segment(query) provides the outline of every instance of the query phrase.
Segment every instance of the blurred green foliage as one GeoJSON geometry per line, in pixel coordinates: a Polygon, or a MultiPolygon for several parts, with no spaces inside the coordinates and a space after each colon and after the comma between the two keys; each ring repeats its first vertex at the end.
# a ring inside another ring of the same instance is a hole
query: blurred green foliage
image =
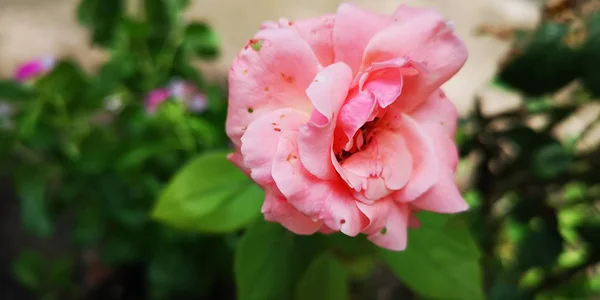
{"type": "Polygon", "coordinates": [[[470,211],[473,231],[478,238],[483,255],[484,286],[490,299],[595,299],[600,293],[600,287],[597,283],[600,277],[599,227],[600,215],[598,207],[600,180],[597,169],[600,158],[600,148],[596,145],[582,149],[585,137],[590,137],[592,127],[599,122],[597,116],[587,122],[572,115],[586,111],[600,96],[597,87],[599,52],[594,50],[600,42],[599,30],[600,2],[596,0],[579,1],[548,1],[543,11],[543,20],[535,31],[518,33],[512,51],[500,70],[495,88],[521,95],[524,100],[520,106],[496,115],[484,115],[479,104],[472,116],[463,120],[461,138],[472,142],[468,153],[463,151],[462,155],[479,154],[473,191],[480,196],[476,209],[470,211]],[[568,136],[558,134],[558,128],[569,122],[579,122],[580,130],[568,136]],[[535,128],[530,122],[533,118],[544,119],[543,123],[535,128]]]}
{"type": "Polygon", "coordinates": [[[578,1],[558,0],[554,2],[547,0],[542,21],[536,30],[517,33],[514,45],[504,63],[498,77],[506,83],[526,94],[535,96],[557,91],[563,86],[576,79],[580,79],[589,91],[596,96],[600,96],[600,72],[597,67],[600,62],[600,12],[597,8],[598,3],[594,0],[584,0],[578,1]]]}
{"type": "MultiPolygon", "coordinates": [[[[229,282],[232,247],[221,238],[214,238],[195,233],[184,233],[165,228],[152,220],[150,212],[160,192],[176,170],[200,153],[214,149],[227,149],[227,140],[221,126],[224,122],[226,102],[221,88],[206,81],[191,63],[199,59],[213,59],[218,52],[218,37],[207,25],[200,23],[184,23],[181,14],[186,5],[185,1],[140,1],[142,16],[126,11],[124,0],[84,0],[79,5],[78,18],[91,31],[93,42],[105,49],[110,56],[92,75],[81,69],[78,64],[67,59],[60,60],[51,72],[27,84],[5,80],[0,82],[0,98],[13,106],[13,113],[2,116],[1,142],[0,169],[12,178],[20,203],[23,228],[34,236],[45,239],[56,235],[55,221],[69,218],[72,243],[83,253],[98,253],[100,267],[109,271],[100,277],[97,264],[75,256],[57,260],[43,253],[27,250],[14,261],[13,270],[18,281],[37,293],[41,299],[89,298],[98,288],[110,283],[126,266],[139,265],[146,270],[140,275],[148,281],[146,291],[140,292],[153,299],[169,299],[213,294],[213,281],[229,282]],[[189,110],[179,101],[166,101],[154,115],[145,110],[144,96],[152,90],[167,85],[174,79],[190,81],[208,98],[209,109],[199,114],[189,110]],[[99,276],[90,283],[81,278],[99,276]]],[[[223,232],[234,232],[237,225],[230,225],[223,232]]]]}

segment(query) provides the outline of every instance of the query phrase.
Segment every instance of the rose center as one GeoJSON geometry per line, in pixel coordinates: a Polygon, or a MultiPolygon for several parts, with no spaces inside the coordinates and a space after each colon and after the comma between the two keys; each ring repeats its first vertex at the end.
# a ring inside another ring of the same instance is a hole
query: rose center
{"type": "Polygon", "coordinates": [[[373,121],[366,122],[363,126],[361,126],[352,139],[353,139],[352,147],[348,150],[341,148],[336,153],[336,160],[341,163],[345,160],[350,157],[354,154],[361,151],[363,149],[372,141],[374,136],[378,130],[378,123],[380,118],[376,117],[373,121]]]}

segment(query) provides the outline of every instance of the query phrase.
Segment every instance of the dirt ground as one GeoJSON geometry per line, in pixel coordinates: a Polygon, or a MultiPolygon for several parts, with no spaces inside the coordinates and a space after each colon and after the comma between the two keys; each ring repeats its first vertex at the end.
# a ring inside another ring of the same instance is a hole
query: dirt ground
{"type": "MultiPolygon", "coordinates": [[[[538,14],[534,0],[349,0],[367,9],[383,13],[392,13],[400,3],[436,8],[456,25],[456,31],[465,41],[469,50],[469,58],[465,66],[456,77],[446,84],[445,89],[462,113],[466,112],[471,106],[474,93],[493,76],[498,59],[507,51],[508,43],[489,37],[476,36],[475,32],[478,26],[483,23],[514,26],[531,26],[537,22],[538,14]]],[[[18,63],[33,57],[50,55],[75,57],[89,69],[101,62],[104,56],[102,52],[89,46],[86,32],[77,23],[75,17],[75,8],[79,0],[0,0],[0,77],[10,76],[18,63]]],[[[219,60],[204,67],[207,71],[217,76],[223,76],[233,58],[247,39],[253,35],[262,21],[285,17],[291,20],[334,12],[340,0],[191,0],[192,4],[187,14],[188,19],[207,21],[217,30],[222,39],[223,52],[219,60]]]]}

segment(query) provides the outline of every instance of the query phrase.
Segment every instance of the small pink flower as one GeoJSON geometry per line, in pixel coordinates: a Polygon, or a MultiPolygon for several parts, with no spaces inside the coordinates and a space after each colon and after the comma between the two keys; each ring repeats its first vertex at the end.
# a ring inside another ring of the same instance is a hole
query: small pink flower
{"type": "Polygon", "coordinates": [[[183,101],[188,109],[190,111],[198,113],[203,112],[208,108],[208,102],[206,96],[198,91],[194,84],[190,82],[179,80],[175,80],[170,83],[168,88],[172,97],[179,101],[183,101]]]}
{"type": "Polygon", "coordinates": [[[32,79],[36,78],[50,71],[54,67],[55,63],[55,59],[51,57],[48,57],[29,61],[19,66],[16,71],[14,75],[16,81],[21,82],[25,82],[32,79]]]}
{"type": "Polygon", "coordinates": [[[180,80],[173,80],[168,86],[169,91],[174,98],[181,101],[187,101],[193,97],[196,91],[195,86],[191,83],[186,81],[180,80]]]}
{"type": "Polygon", "coordinates": [[[283,19],[278,22],[265,23],[255,37],[251,39],[235,60],[229,74],[229,103],[226,130],[236,149],[229,158],[265,190],[266,195],[262,210],[266,220],[278,222],[297,234],[342,232],[351,237],[363,232],[378,246],[400,251],[406,247],[407,227],[419,225],[413,213],[422,210],[443,213],[456,213],[466,210],[467,206],[454,183],[454,174],[458,161],[457,150],[453,140],[457,118],[456,108],[440,89],[441,85],[454,75],[466,61],[467,53],[464,45],[441,15],[434,11],[402,5],[392,16],[378,15],[348,4],[341,4],[336,14],[294,22],[283,19]]]}
{"type": "Polygon", "coordinates": [[[170,91],[167,89],[163,88],[159,88],[159,89],[152,90],[146,97],[145,102],[146,111],[151,114],[155,112],[160,105],[160,104],[169,99],[170,95],[170,91]]]}

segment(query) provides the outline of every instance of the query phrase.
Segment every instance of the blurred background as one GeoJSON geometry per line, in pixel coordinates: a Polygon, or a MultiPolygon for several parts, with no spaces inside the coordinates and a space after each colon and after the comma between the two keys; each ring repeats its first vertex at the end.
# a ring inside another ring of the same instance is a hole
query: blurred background
{"type": "MultiPolygon", "coordinates": [[[[462,156],[456,180],[472,209],[456,218],[430,219],[436,230],[409,235],[409,250],[394,256],[342,237],[322,238],[289,237],[300,250],[307,245],[321,252],[290,252],[290,268],[246,271],[239,264],[250,243],[253,223],[260,222],[261,191],[245,191],[241,195],[210,206],[196,204],[213,186],[187,187],[215,174],[192,166],[199,161],[206,163],[214,151],[228,151],[228,141],[223,131],[226,109],[226,75],[232,60],[264,20],[301,19],[334,12],[341,1],[327,0],[171,0],[0,0],[0,299],[390,299],[508,299],[600,299],[600,147],[600,0],[364,0],[348,1],[369,10],[390,15],[400,3],[435,8],[455,24],[457,34],[465,41],[470,55],[465,67],[443,87],[462,115],[456,138],[462,156]],[[307,270],[296,271],[298,257],[306,258],[307,270]],[[294,272],[286,284],[280,284],[281,272],[294,272]],[[246,283],[262,276],[267,283],[246,283]]],[[[210,160],[230,181],[240,175],[210,160]]],[[[281,251],[265,241],[262,250],[281,251]]],[[[276,254],[264,261],[282,264],[276,254]]]]}
{"type": "MultiPolygon", "coordinates": [[[[390,0],[358,0],[349,2],[379,13],[388,13],[395,10],[399,3],[435,8],[455,23],[458,33],[465,41],[469,49],[469,60],[458,76],[447,85],[446,90],[456,102],[461,112],[466,112],[472,104],[474,91],[492,78],[497,66],[497,62],[508,49],[510,42],[475,34],[482,24],[528,28],[533,28],[540,19],[539,0],[451,0],[410,0],[406,1],[390,0]]],[[[79,0],[0,0],[1,7],[0,16],[0,75],[10,76],[19,63],[29,58],[50,55],[75,57],[87,70],[95,70],[106,58],[106,53],[89,43],[89,32],[79,24],[74,13],[79,0]]],[[[219,35],[221,54],[217,61],[202,65],[209,74],[217,80],[221,80],[228,69],[230,63],[249,37],[253,36],[258,25],[265,20],[276,20],[280,18],[299,19],[334,12],[341,1],[327,0],[311,0],[302,2],[287,0],[275,1],[271,0],[243,1],[236,0],[212,1],[191,0],[184,14],[185,19],[208,22],[219,35]]],[[[129,7],[135,7],[136,0],[132,0],[129,7]]]]}

